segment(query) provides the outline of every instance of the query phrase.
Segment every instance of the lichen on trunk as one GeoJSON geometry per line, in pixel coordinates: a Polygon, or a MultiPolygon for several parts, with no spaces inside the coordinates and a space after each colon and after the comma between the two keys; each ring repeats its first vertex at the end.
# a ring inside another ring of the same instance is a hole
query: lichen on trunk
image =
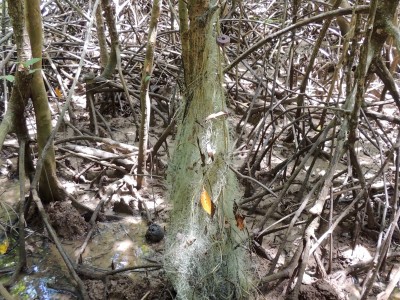
{"type": "Polygon", "coordinates": [[[216,8],[203,1],[193,1],[188,3],[190,25],[187,32],[182,32],[182,39],[188,38],[187,53],[182,54],[190,64],[185,66],[186,95],[182,109],[175,149],[169,169],[170,199],[174,207],[171,216],[171,227],[168,231],[168,235],[165,259],[165,268],[177,292],[180,299],[238,299],[247,298],[250,283],[244,259],[244,247],[247,237],[244,231],[237,227],[234,214],[234,202],[239,199],[236,180],[229,167],[231,151],[229,131],[226,115],[210,118],[212,114],[225,111],[225,98],[222,82],[223,78],[220,51],[216,43],[218,14],[216,8]],[[200,198],[204,189],[208,193],[215,207],[215,213],[209,214],[201,204],[200,198]]]}

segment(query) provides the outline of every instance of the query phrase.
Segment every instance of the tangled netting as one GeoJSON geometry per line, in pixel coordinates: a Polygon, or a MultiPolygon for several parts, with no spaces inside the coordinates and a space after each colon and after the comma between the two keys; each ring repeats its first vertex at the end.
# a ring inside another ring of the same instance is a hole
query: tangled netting
{"type": "Polygon", "coordinates": [[[181,109],[181,122],[178,131],[175,149],[169,168],[169,197],[174,207],[170,217],[171,221],[167,236],[164,267],[177,293],[178,299],[248,299],[250,282],[244,257],[244,250],[247,239],[245,231],[237,228],[234,213],[234,201],[239,199],[236,179],[229,167],[231,153],[230,138],[226,113],[225,98],[222,82],[222,55],[216,43],[217,29],[216,14],[213,15],[211,22],[192,33],[192,43],[203,50],[195,49],[190,53],[192,67],[184,70],[191,70],[192,74],[185,74],[190,83],[187,82],[184,105],[181,109]],[[208,200],[208,210],[204,206],[205,190],[216,207],[211,209],[208,200]],[[201,42],[204,38],[204,49],[201,42]]]}
{"type": "Polygon", "coordinates": [[[170,241],[170,245],[166,257],[166,262],[165,266],[167,271],[180,299],[236,299],[245,298],[244,292],[238,279],[246,279],[244,274],[240,274],[243,262],[240,261],[241,251],[240,247],[233,249],[228,249],[233,246],[232,243],[223,244],[216,235],[212,236],[205,233],[206,227],[193,222],[189,226],[182,224],[181,230],[178,231],[174,241],[170,241]]]}
{"type": "MultiPolygon", "coordinates": [[[[179,132],[173,161],[169,167],[170,195],[174,208],[171,218],[171,226],[168,231],[167,244],[165,258],[165,268],[177,292],[179,299],[238,299],[249,298],[247,293],[250,281],[246,273],[246,264],[244,260],[244,246],[247,239],[246,234],[237,227],[234,215],[234,205],[235,199],[239,199],[236,180],[228,166],[229,158],[229,135],[225,118],[208,120],[202,116],[203,124],[198,124],[200,108],[191,110],[193,114],[188,116],[185,124],[179,132]],[[205,189],[215,205],[215,215],[210,215],[201,205],[200,196],[205,189]]],[[[212,92],[211,96],[218,100],[218,92],[214,89],[207,89],[206,94],[212,92]]],[[[210,111],[216,111],[215,103],[210,111]]],[[[207,86],[216,86],[211,83],[207,86]]]]}
{"type": "Polygon", "coordinates": [[[190,206],[190,210],[184,209],[177,211],[171,216],[172,220],[165,258],[165,268],[178,294],[180,299],[239,299],[244,297],[244,283],[248,281],[245,271],[245,263],[243,259],[243,244],[246,240],[245,234],[240,232],[235,223],[232,214],[226,213],[234,209],[227,199],[233,199],[234,195],[229,190],[230,186],[223,174],[219,173],[220,180],[215,183],[212,194],[217,197],[215,201],[216,211],[213,218],[207,214],[199,203],[202,183],[198,181],[197,186],[188,175],[187,182],[192,188],[186,189],[184,184],[180,185],[186,192],[187,198],[182,200],[190,206]]]}

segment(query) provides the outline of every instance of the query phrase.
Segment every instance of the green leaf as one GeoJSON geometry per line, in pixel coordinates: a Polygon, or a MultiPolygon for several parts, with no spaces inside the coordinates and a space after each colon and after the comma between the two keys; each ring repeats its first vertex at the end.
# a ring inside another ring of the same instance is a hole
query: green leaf
{"type": "Polygon", "coordinates": [[[15,78],[13,75],[7,75],[3,76],[0,76],[0,79],[5,79],[11,82],[14,82],[15,78]]]}
{"type": "Polygon", "coordinates": [[[41,58],[33,58],[23,63],[24,66],[27,67],[32,65],[36,63],[37,62],[41,61],[41,58]]]}
{"type": "Polygon", "coordinates": [[[29,74],[31,74],[39,70],[40,70],[42,69],[39,68],[35,69],[29,70],[29,74]]]}
{"type": "Polygon", "coordinates": [[[148,76],[146,76],[144,81],[145,81],[146,84],[151,78],[151,77],[149,74],[148,76]]]}

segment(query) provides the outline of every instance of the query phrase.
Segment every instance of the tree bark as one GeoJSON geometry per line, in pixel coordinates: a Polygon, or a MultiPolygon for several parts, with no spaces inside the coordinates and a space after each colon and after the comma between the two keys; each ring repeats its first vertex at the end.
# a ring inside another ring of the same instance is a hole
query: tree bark
{"type": "Polygon", "coordinates": [[[117,30],[112,5],[110,0],[101,0],[101,5],[104,11],[106,21],[108,28],[111,41],[111,50],[110,54],[108,58],[107,64],[101,75],[101,77],[108,79],[111,77],[114,71],[117,64],[117,47],[119,50],[119,43],[117,30]]]}
{"type": "Polygon", "coordinates": [[[101,5],[99,5],[96,10],[96,29],[97,35],[100,51],[100,63],[102,68],[105,69],[107,65],[108,61],[109,55],[108,55],[106,38],[105,36],[104,19],[102,15],[102,9],[101,5]]]}
{"type": "MultiPolygon", "coordinates": [[[[33,64],[34,71],[30,91],[35,113],[37,132],[37,137],[39,157],[51,134],[52,129],[51,118],[51,113],[49,107],[47,95],[44,84],[41,71],[42,62],[41,60],[33,64]]],[[[56,167],[54,147],[50,146],[45,158],[44,165],[39,182],[39,193],[44,202],[59,201],[64,200],[65,193],[60,184],[56,175],[56,167]]],[[[32,53],[33,58],[42,58],[43,31],[42,26],[42,20],[40,12],[40,0],[25,0],[25,15],[26,25],[29,36],[32,53]]]]}
{"type": "Polygon", "coordinates": [[[149,39],[147,45],[146,55],[142,74],[140,95],[141,109],[141,122],[139,136],[139,146],[137,175],[137,188],[140,189],[143,182],[143,173],[145,169],[146,161],[146,153],[148,146],[148,136],[150,121],[151,104],[148,90],[150,83],[153,68],[154,54],[156,41],[158,20],[161,12],[162,0],[154,0],[149,28],[149,39]]]}
{"type": "Polygon", "coordinates": [[[23,66],[22,62],[26,61],[31,58],[31,53],[29,43],[29,39],[26,31],[24,18],[20,18],[24,13],[24,0],[18,0],[12,1],[8,0],[8,6],[9,14],[12,21],[13,31],[17,48],[17,56],[19,63],[14,79],[14,84],[9,104],[5,115],[0,126],[0,149],[1,149],[8,133],[12,131],[16,133],[19,139],[25,139],[28,135],[25,119],[20,117],[24,114],[25,107],[29,96],[29,87],[31,83],[32,75],[29,74],[29,70],[23,66]]]}

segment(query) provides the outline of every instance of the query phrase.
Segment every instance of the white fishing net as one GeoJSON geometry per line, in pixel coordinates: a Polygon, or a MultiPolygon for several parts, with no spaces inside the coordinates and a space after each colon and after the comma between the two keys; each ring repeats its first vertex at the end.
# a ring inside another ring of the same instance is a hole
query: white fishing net
{"type": "Polygon", "coordinates": [[[165,258],[165,269],[177,292],[180,299],[240,299],[249,297],[246,293],[250,281],[246,272],[246,263],[244,259],[244,245],[247,239],[245,232],[240,230],[236,225],[233,209],[234,201],[240,198],[237,189],[237,182],[228,166],[229,160],[229,135],[225,117],[203,121],[208,117],[202,111],[214,112],[222,109],[224,100],[223,93],[216,92],[217,86],[215,82],[206,80],[202,83],[209,85],[199,91],[204,93],[202,97],[212,96],[214,100],[207,110],[205,101],[194,101],[182,127],[178,130],[177,145],[169,170],[170,199],[174,206],[171,216],[171,226],[168,230],[165,258]],[[200,198],[204,188],[215,205],[215,213],[212,217],[201,205],[200,198]]]}

